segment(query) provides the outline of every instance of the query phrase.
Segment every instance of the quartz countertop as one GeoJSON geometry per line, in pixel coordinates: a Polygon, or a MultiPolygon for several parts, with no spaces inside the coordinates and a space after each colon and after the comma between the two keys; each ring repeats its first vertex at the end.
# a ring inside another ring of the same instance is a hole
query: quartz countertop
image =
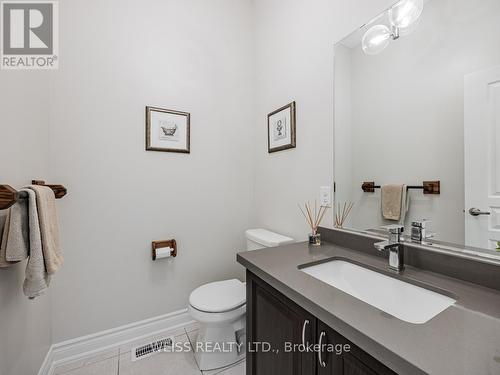
{"type": "Polygon", "coordinates": [[[416,374],[459,375],[500,374],[500,295],[499,291],[428,271],[408,266],[401,275],[393,274],[387,270],[387,259],[324,242],[320,247],[311,246],[307,243],[297,243],[285,246],[238,253],[237,260],[243,266],[371,355],[399,374],[416,374]],[[456,299],[456,303],[424,324],[413,324],[398,319],[360,300],[301,271],[299,267],[306,264],[324,261],[331,258],[342,258],[403,280],[433,290],[442,290],[456,299]]]}

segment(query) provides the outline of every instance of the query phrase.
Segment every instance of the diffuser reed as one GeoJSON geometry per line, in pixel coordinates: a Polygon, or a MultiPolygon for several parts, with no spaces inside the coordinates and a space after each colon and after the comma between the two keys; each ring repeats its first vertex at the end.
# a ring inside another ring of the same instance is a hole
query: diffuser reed
{"type": "Polygon", "coordinates": [[[354,206],[354,202],[344,202],[344,204],[338,203],[337,209],[335,215],[335,227],[339,228],[343,228],[343,226],[349,215],[351,211],[354,206]]]}
{"type": "Polygon", "coordinates": [[[321,244],[321,238],[319,233],[316,232],[329,206],[320,206],[318,211],[316,200],[314,206],[314,210],[309,202],[306,202],[303,208],[299,203],[298,206],[311,229],[311,233],[309,235],[309,243],[318,246],[321,244]]]}

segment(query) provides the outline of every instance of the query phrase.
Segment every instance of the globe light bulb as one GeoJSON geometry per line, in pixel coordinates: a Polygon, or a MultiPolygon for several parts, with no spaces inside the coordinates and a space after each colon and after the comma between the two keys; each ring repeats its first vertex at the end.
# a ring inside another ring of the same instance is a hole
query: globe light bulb
{"type": "Polygon", "coordinates": [[[422,13],[424,5],[423,0],[402,0],[392,7],[388,12],[389,21],[393,27],[398,28],[401,34],[407,34],[406,29],[409,31],[410,26],[418,20],[422,13]]]}
{"type": "Polygon", "coordinates": [[[414,32],[418,27],[420,23],[421,18],[418,18],[418,19],[409,25],[409,26],[402,28],[401,27],[397,29],[399,36],[405,36],[410,34],[414,32]]]}
{"type": "Polygon", "coordinates": [[[383,25],[375,25],[368,30],[364,35],[362,39],[362,48],[365,53],[369,55],[375,55],[379,53],[387,47],[391,39],[391,32],[387,26],[383,25]]]}

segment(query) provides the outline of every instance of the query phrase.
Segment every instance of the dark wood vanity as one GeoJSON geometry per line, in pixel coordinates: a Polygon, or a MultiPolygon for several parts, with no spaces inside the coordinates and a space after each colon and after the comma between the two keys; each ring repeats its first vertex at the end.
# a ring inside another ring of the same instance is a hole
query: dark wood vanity
{"type": "Polygon", "coordinates": [[[282,294],[251,272],[247,270],[247,341],[254,346],[249,346],[247,354],[247,374],[256,375],[358,375],[397,374],[391,370],[348,340],[327,325],[282,294]],[[304,344],[302,350],[290,350],[293,344],[297,345],[304,344]],[[316,350],[320,346],[332,350],[316,350]],[[264,347],[262,343],[269,343],[271,347],[264,347]],[[306,346],[311,347],[310,351],[304,350],[306,346]],[[316,348],[310,346],[317,344],[316,348]]]}
{"type": "Polygon", "coordinates": [[[406,269],[399,275],[387,270],[388,256],[374,249],[376,239],[344,231],[321,228],[322,246],[310,246],[307,242],[238,253],[237,261],[246,268],[247,286],[247,344],[247,375],[363,375],[390,374],[415,375],[500,374],[499,348],[500,344],[500,276],[497,264],[424,249],[405,244],[406,269]],[[414,285],[452,297],[456,302],[429,320],[418,324],[398,318],[375,307],[304,272],[308,265],[329,262],[333,259],[341,259],[414,285]],[[313,350],[289,350],[291,345],[301,345],[305,344],[313,350]],[[269,343],[269,347],[262,347],[262,343],[269,343]],[[344,345],[350,345],[346,351],[344,345]]]}

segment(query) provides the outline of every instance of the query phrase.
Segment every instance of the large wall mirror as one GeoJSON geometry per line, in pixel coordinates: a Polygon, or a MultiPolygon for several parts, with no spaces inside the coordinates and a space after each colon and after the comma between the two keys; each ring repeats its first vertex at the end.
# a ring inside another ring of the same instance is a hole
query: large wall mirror
{"type": "Polygon", "coordinates": [[[497,243],[500,239],[500,0],[402,0],[335,45],[335,203],[354,202],[354,207],[342,228],[360,231],[378,232],[385,224],[404,223],[405,233],[410,234],[412,222],[426,220],[427,233],[424,244],[474,252],[487,257],[500,257],[497,243]],[[407,185],[407,210],[399,219],[388,220],[382,213],[382,186],[392,185],[407,185]]]}

